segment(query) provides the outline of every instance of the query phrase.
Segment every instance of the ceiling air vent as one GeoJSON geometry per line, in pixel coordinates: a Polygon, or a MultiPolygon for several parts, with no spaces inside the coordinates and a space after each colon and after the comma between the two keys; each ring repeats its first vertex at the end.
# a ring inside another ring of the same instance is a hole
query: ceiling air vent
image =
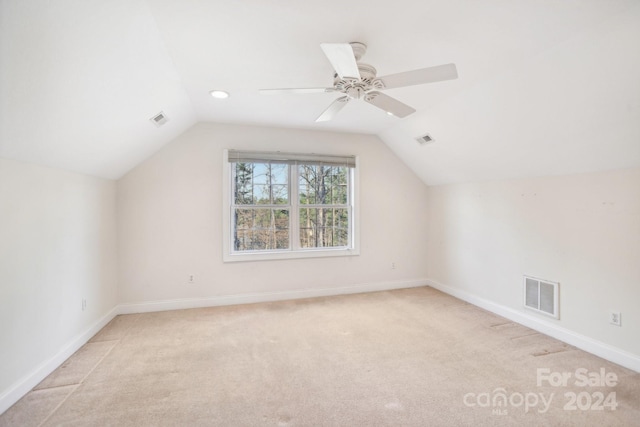
{"type": "Polygon", "coordinates": [[[162,126],[163,125],[168,121],[168,118],[162,111],[155,116],[150,119],[150,121],[156,125],[158,127],[162,126]]]}
{"type": "Polygon", "coordinates": [[[547,281],[528,276],[524,276],[524,306],[539,313],[551,316],[555,318],[559,318],[558,307],[558,293],[559,283],[547,281]]]}
{"type": "Polygon", "coordinates": [[[418,137],[416,139],[419,144],[424,145],[433,142],[434,140],[429,134],[425,134],[425,135],[418,137]]]}

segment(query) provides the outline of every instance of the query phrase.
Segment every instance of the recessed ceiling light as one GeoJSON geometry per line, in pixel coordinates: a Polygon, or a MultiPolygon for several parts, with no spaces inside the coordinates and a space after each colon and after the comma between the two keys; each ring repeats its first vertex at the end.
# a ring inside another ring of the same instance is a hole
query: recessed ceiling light
{"type": "Polygon", "coordinates": [[[387,111],[386,114],[390,116],[394,116],[395,115],[391,112],[387,111]]]}
{"type": "Polygon", "coordinates": [[[229,93],[225,91],[219,90],[211,90],[210,93],[211,96],[215,98],[222,99],[228,98],[229,97],[229,93]]]}

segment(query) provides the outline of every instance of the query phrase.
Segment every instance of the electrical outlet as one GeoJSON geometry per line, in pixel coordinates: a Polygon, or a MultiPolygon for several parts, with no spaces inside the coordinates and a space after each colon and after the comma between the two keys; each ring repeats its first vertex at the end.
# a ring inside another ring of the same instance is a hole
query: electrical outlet
{"type": "Polygon", "coordinates": [[[397,263],[393,262],[391,264],[391,269],[395,269],[394,270],[396,269],[396,264],[397,263]]]}
{"type": "Polygon", "coordinates": [[[621,326],[621,314],[622,313],[613,311],[609,313],[609,323],[613,325],[620,326],[621,326]]]}
{"type": "Polygon", "coordinates": [[[85,311],[87,303],[86,304],[86,300],[84,297],[82,300],[82,311],[85,311]]]}
{"type": "Polygon", "coordinates": [[[190,284],[194,284],[195,282],[195,276],[193,275],[189,275],[188,278],[188,283],[190,284]]]}

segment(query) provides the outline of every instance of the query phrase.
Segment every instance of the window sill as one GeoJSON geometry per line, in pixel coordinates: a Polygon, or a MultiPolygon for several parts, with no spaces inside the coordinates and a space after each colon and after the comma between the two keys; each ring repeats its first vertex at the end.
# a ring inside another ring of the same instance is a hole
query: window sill
{"type": "Polygon", "coordinates": [[[284,251],[262,252],[254,252],[227,254],[223,254],[223,263],[233,262],[259,261],[276,260],[301,259],[314,258],[336,257],[351,256],[358,256],[360,252],[356,249],[341,249],[315,249],[300,251],[284,251]]]}

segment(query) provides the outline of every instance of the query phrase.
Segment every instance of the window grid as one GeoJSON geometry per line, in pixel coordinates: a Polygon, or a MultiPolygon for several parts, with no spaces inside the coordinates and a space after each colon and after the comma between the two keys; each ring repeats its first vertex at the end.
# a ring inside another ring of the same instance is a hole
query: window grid
{"type": "MultiPolygon", "coordinates": [[[[352,249],[352,237],[353,217],[352,213],[353,169],[345,166],[344,183],[338,183],[344,203],[336,203],[336,185],[330,185],[329,203],[301,203],[299,190],[300,182],[300,169],[306,167],[304,163],[294,163],[288,166],[287,196],[288,204],[274,204],[273,187],[282,183],[273,184],[273,174],[269,174],[265,184],[269,191],[269,203],[256,204],[255,164],[267,164],[272,166],[271,161],[249,163],[254,165],[251,172],[251,204],[238,204],[238,178],[237,174],[239,162],[233,162],[231,167],[233,185],[231,209],[232,220],[232,253],[262,253],[266,251],[306,251],[340,249],[352,249]],[[253,212],[260,210],[269,210],[270,223],[268,227],[255,227],[255,220],[251,228],[238,228],[238,211],[253,212]],[[255,248],[255,235],[256,231],[267,237],[263,247],[253,249],[241,249],[240,242],[252,242],[255,248]],[[288,229],[279,228],[275,225],[276,212],[284,213],[286,210],[288,219],[288,229]],[[318,225],[318,212],[323,216],[329,213],[330,224],[318,225]],[[312,234],[316,245],[309,245],[310,238],[303,242],[302,237],[303,232],[312,234]],[[303,227],[300,221],[302,210],[306,211],[307,226],[303,227]],[[312,210],[316,213],[315,221],[311,225],[309,215],[312,210]],[[283,245],[283,235],[288,236],[288,245],[283,245]],[[318,236],[322,236],[320,246],[318,236]],[[327,234],[327,229],[331,229],[331,233],[327,234]]],[[[329,168],[328,177],[332,184],[339,178],[335,172],[339,167],[333,166],[324,166],[329,168]]],[[[318,199],[316,190],[314,200],[318,199]]]]}

